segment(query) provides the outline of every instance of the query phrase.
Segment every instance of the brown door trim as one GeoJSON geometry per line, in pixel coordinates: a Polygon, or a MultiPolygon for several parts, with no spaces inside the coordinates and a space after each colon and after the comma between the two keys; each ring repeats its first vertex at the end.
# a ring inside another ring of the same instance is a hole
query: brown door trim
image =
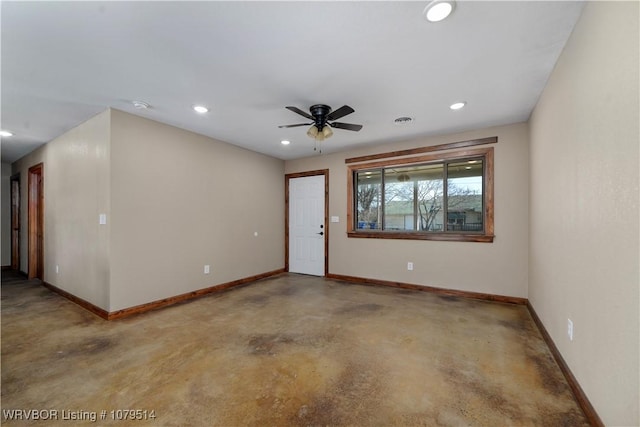
{"type": "Polygon", "coordinates": [[[20,174],[15,174],[10,177],[10,187],[11,209],[11,230],[10,234],[11,242],[11,269],[18,271],[20,270],[20,174]]]}
{"type": "Polygon", "coordinates": [[[44,191],[43,162],[29,168],[28,173],[28,278],[38,278],[43,280],[44,264],[44,191]]]}
{"type": "Polygon", "coordinates": [[[304,177],[324,175],[325,181],[324,221],[325,242],[324,253],[324,276],[326,277],[329,273],[329,229],[328,225],[329,205],[329,169],[324,169],[305,172],[295,173],[285,175],[285,271],[289,272],[289,183],[290,179],[304,177]]]}

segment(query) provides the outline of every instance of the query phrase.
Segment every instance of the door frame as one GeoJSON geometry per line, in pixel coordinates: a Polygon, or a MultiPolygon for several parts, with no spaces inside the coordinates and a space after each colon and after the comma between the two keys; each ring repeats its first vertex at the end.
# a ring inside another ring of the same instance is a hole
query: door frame
{"type": "Polygon", "coordinates": [[[20,271],[20,210],[20,173],[10,176],[11,220],[11,228],[10,232],[11,246],[11,269],[13,270],[20,271]]]}
{"type": "Polygon", "coordinates": [[[44,280],[44,171],[43,162],[33,166],[28,169],[28,186],[27,190],[28,200],[28,279],[36,278],[44,280]],[[38,244],[39,234],[41,239],[40,244],[38,244]]]}
{"type": "Polygon", "coordinates": [[[289,189],[290,179],[324,175],[324,181],[325,190],[324,200],[324,226],[323,228],[325,233],[324,246],[324,276],[326,277],[329,272],[329,229],[328,225],[329,205],[329,169],[323,169],[321,170],[317,170],[297,173],[285,174],[285,271],[289,273],[289,189]]]}

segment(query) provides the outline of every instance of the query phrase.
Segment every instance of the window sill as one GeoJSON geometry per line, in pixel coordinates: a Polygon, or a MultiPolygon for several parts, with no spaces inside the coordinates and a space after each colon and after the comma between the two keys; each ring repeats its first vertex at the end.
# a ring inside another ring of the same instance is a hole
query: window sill
{"type": "Polygon", "coordinates": [[[366,238],[389,239],[425,240],[444,241],[471,242],[475,242],[492,243],[494,239],[495,235],[475,234],[434,233],[421,233],[399,232],[377,231],[351,231],[346,233],[349,238],[366,238]]]}

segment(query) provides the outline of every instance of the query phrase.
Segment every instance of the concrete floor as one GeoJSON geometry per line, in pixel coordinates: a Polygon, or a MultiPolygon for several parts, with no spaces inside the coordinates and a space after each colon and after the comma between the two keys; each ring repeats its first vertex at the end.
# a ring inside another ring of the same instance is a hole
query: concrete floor
{"type": "Polygon", "coordinates": [[[525,307],[435,295],[413,291],[350,284],[306,276],[285,274],[236,289],[130,318],[106,322],[36,283],[4,281],[2,288],[2,409],[57,409],[58,421],[11,422],[3,415],[3,425],[240,426],[316,426],[335,425],[412,426],[579,426],[588,424],[525,307]],[[133,409],[155,411],[155,421],[113,421],[110,410],[133,409]],[[96,424],[80,411],[97,412],[96,424]],[[78,422],[61,417],[86,417],[78,422]],[[107,410],[105,420],[100,419],[101,410],[107,410]]]}

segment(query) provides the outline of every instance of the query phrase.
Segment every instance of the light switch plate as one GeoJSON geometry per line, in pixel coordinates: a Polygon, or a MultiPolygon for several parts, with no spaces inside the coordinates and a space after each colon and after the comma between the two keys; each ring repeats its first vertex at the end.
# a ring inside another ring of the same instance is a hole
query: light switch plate
{"type": "Polygon", "coordinates": [[[339,223],[339,216],[331,216],[331,222],[334,223],[339,223]]]}
{"type": "Polygon", "coordinates": [[[107,217],[106,214],[100,214],[99,217],[99,224],[102,225],[106,225],[107,221],[107,217]]]}

